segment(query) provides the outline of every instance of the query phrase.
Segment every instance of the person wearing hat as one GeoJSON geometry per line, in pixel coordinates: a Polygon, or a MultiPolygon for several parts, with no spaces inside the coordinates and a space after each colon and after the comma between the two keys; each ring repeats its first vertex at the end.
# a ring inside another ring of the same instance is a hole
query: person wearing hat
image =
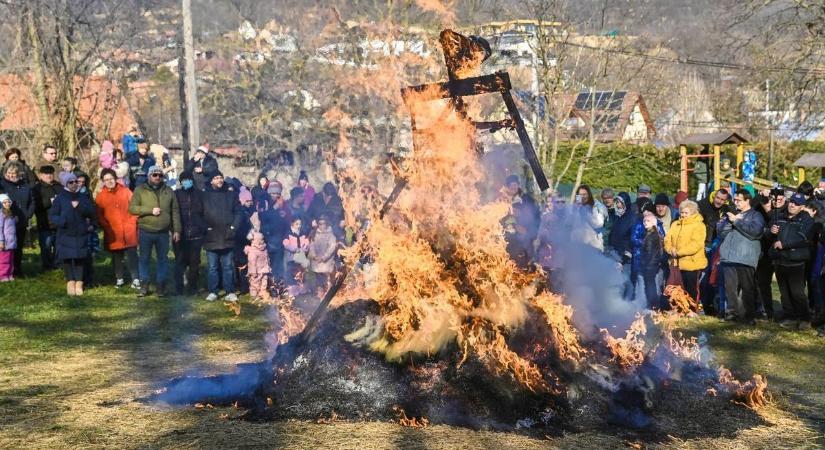
{"type": "Polygon", "coordinates": [[[192,295],[197,293],[201,260],[200,257],[206,232],[206,226],[203,219],[204,215],[203,192],[195,188],[192,172],[183,171],[180,175],[179,180],[180,188],[174,191],[179,205],[181,220],[181,236],[179,241],[172,244],[175,257],[175,287],[177,295],[192,295]]]}
{"type": "Polygon", "coordinates": [[[95,208],[89,196],[79,193],[76,175],[70,172],[61,172],[59,179],[63,188],[56,197],[49,212],[49,220],[57,227],[56,240],[56,258],[63,262],[64,276],[67,282],[67,294],[71,296],[79,296],[83,294],[85,262],[89,255],[88,236],[90,226],[89,222],[93,220],[95,215],[95,208]]]}
{"type": "Polygon", "coordinates": [[[174,242],[178,242],[182,228],[180,210],[174,191],[165,184],[163,169],[158,166],[153,166],[148,169],[148,181],[136,188],[129,204],[129,213],[138,217],[138,234],[140,289],[138,297],[148,296],[149,290],[151,253],[154,248],[157,260],[157,294],[160,298],[165,295],[168,270],[168,257],[170,233],[174,242]]]}
{"type": "Polygon", "coordinates": [[[308,176],[305,170],[301,170],[299,174],[298,183],[297,187],[302,189],[304,199],[304,203],[303,207],[306,211],[310,206],[315,196],[316,192],[313,186],[309,183],[308,176]]]}
{"type": "Polygon", "coordinates": [[[126,160],[129,164],[130,172],[130,180],[129,187],[134,191],[137,187],[145,184],[148,180],[148,170],[152,167],[156,167],[156,162],[154,156],[149,152],[149,148],[144,144],[138,146],[136,151],[126,154],[126,160]]]}
{"type": "Polygon", "coordinates": [[[41,267],[44,271],[56,269],[56,250],[55,243],[57,228],[49,219],[49,212],[52,207],[53,201],[62,188],[59,182],[55,180],[55,168],[51,165],[44,165],[39,168],[38,173],[38,183],[34,186],[32,190],[35,206],[35,214],[38,233],[38,238],[40,253],[41,267]]]}
{"type": "Polygon", "coordinates": [[[136,126],[130,128],[128,133],[123,136],[121,142],[122,148],[124,152],[127,157],[132,154],[138,152],[138,144],[145,142],[143,137],[136,126]]]}
{"type": "Polygon", "coordinates": [[[320,195],[315,195],[309,209],[307,211],[307,217],[313,229],[317,224],[317,219],[324,214],[336,235],[340,235],[341,229],[341,222],[344,217],[344,211],[341,198],[338,195],[337,187],[331,182],[326,182],[323,187],[320,195]]]}
{"type": "Polygon", "coordinates": [[[668,195],[664,193],[660,193],[656,195],[654,202],[656,216],[661,222],[666,233],[668,232],[673,221],[678,219],[677,213],[671,209],[671,204],[668,195]]]}
{"type": "Polygon", "coordinates": [[[729,212],[717,223],[717,233],[722,240],[719,250],[719,260],[723,278],[725,299],[730,307],[726,312],[725,320],[738,320],[751,324],[755,324],[755,318],[757,297],[755,279],[755,272],[761,251],[761,238],[764,232],[765,223],[762,215],[750,206],[752,198],[749,191],[739,190],[734,197],[736,212],[729,212]]]}
{"type": "Polygon", "coordinates": [[[4,191],[9,196],[12,201],[12,210],[17,218],[17,241],[22,244],[15,247],[14,258],[14,277],[19,278],[23,277],[22,267],[23,249],[29,222],[33,216],[35,211],[35,204],[34,199],[30,185],[22,178],[25,174],[24,167],[18,162],[7,165],[3,167],[2,178],[0,181],[0,191],[4,191]]]}
{"type": "Polygon", "coordinates": [[[779,286],[780,296],[783,313],[783,321],[779,324],[784,328],[806,330],[811,328],[811,314],[805,289],[805,265],[810,260],[811,254],[810,248],[813,241],[814,222],[810,215],[804,211],[807,200],[804,194],[797,192],[792,195],[787,206],[787,216],[782,220],[773,221],[770,225],[769,232],[774,238],[770,253],[775,265],[775,275],[779,286]]]}
{"type": "Polygon", "coordinates": [[[0,192],[0,282],[5,282],[14,280],[14,251],[17,247],[17,239],[16,228],[17,218],[12,210],[12,199],[6,194],[0,192]]]}
{"type": "Polygon", "coordinates": [[[204,190],[207,185],[212,181],[206,176],[219,170],[218,162],[213,156],[209,154],[209,150],[208,145],[203,145],[198,147],[195,153],[190,160],[186,162],[184,169],[186,171],[192,173],[195,186],[198,190],[204,190]]]}
{"type": "Polygon", "coordinates": [[[246,187],[241,184],[238,190],[238,198],[240,205],[240,213],[241,219],[240,224],[235,233],[235,243],[233,251],[233,255],[235,267],[235,278],[237,282],[237,290],[242,294],[249,293],[249,282],[246,268],[248,261],[247,254],[245,251],[246,246],[251,243],[251,237],[250,233],[253,227],[251,220],[252,215],[256,213],[253,198],[251,193],[246,187]]]}
{"type": "Polygon", "coordinates": [[[204,220],[206,227],[206,232],[203,246],[207,256],[207,286],[209,293],[206,300],[213,301],[218,298],[219,282],[225,292],[224,300],[232,302],[239,301],[235,291],[234,268],[233,256],[236,236],[236,232],[241,226],[241,209],[237,193],[229,188],[225,182],[223,174],[217,170],[209,174],[210,182],[203,191],[204,213],[204,220]]]}
{"type": "Polygon", "coordinates": [[[635,201],[632,206],[632,211],[635,215],[639,215],[642,213],[641,206],[641,202],[646,200],[652,202],[651,195],[652,189],[646,184],[643,183],[638,186],[637,191],[637,196],[635,201]]]}

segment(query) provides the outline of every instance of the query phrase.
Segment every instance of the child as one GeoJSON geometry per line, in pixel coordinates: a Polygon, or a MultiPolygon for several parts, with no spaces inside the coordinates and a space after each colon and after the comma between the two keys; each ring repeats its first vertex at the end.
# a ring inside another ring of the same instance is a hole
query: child
{"type": "Polygon", "coordinates": [[[641,254],[641,265],[640,269],[644,283],[644,289],[647,302],[647,307],[651,309],[658,309],[660,306],[660,297],[657,286],[656,278],[662,266],[662,262],[664,257],[663,244],[663,238],[660,234],[656,216],[652,213],[645,211],[643,218],[643,224],[645,231],[642,243],[641,254]]]}
{"type": "Polygon", "coordinates": [[[14,251],[17,247],[16,230],[17,219],[11,210],[12,202],[10,198],[7,194],[0,194],[0,205],[2,205],[0,212],[0,282],[13,281],[14,259],[14,251]]]}
{"type": "Polygon", "coordinates": [[[338,248],[338,240],[333,232],[332,227],[327,216],[322,214],[318,220],[316,229],[311,237],[307,256],[310,262],[308,270],[315,274],[316,282],[316,289],[318,289],[319,296],[323,296],[325,291],[329,288],[335,274],[336,257],[338,248]]]}
{"type": "Polygon", "coordinates": [[[266,244],[262,233],[255,231],[251,231],[251,245],[247,245],[244,250],[248,260],[247,267],[247,275],[249,286],[250,298],[257,300],[269,300],[268,283],[268,279],[271,272],[266,244]]]}
{"type": "Polygon", "coordinates": [[[309,265],[309,260],[306,255],[309,249],[309,240],[302,232],[302,220],[299,218],[293,218],[291,225],[290,232],[283,241],[286,256],[287,272],[286,280],[291,294],[296,295],[303,292],[303,285],[302,280],[304,271],[309,265]]]}

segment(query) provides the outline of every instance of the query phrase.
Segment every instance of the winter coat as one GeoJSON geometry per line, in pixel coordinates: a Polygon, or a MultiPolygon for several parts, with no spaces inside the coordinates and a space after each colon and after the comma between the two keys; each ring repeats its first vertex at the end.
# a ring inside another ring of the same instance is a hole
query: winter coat
{"type": "Polygon", "coordinates": [[[316,273],[332,273],[335,268],[335,257],[338,246],[338,240],[329,226],[324,229],[316,229],[315,233],[309,245],[308,256],[310,263],[309,270],[316,273]]]}
{"type": "Polygon", "coordinates": [[[699,212],[703,219],[706,229],[705,247],[710,248],[717,233],[716,227],[719,221],[726,212],[730,211],[730,207],[728,205],[724,205],[720,208],[715,208],[712,202],[712,196],[709,196],[699,202],[699,212]]]}
{"type": "Polygon", "coordinates": [[[776,265],[786,267],[801,266],[808,262],[811,258],[811,250],[814,240],[814,221],[808,213],[801,211],[793,217],[788,217],[781,221],[775,222],[770,224],[779,226],[779,231],[774,240],[782,243],[782,250],[776,249],[771,246],[769,253],[770,257],[774,260],[776,265]]]}
{"type": "MultiPolygon", "coordinates": [[[[640,253],[639,264],[639,268],[642,273],[658,272],[662,267],[664,260],[664,256],[662,236],[657,230],[651,229],[649,230],[645,229],[642,239],[640,253]]],[[[657,220],[657,229],[661,226],[657,220]]]]}
{"type": "Polygon", "coordinates": [[[134,137],[127,133],[122,138],[121,144],[124,155],[128,156],[138,152],[138,144],[145,142],[144,138],[140,136],[138,137],[134,137]]]}
{"type": "Polygon", "coordinates": [[[316,192],[313,186],[307,184],[306,189],[305,187],[303,195],[304,199],[303,208],[304,210],[308,210],[312,203],[315,197],[316,192]]]}
{"type": "Polygon", "coordinates": [[[717,225],[717,233],[722,240],[719,250],[720,254],[720,262],[740,264],[756,268],[761,252],[761,245],[760,240],[764,231],[764,220],[762,214],[753,209],[751,209],[744,213],[743,217],[734,223],[730,222],[727,217],[719,221],[717,225]]]}
{"type": "Polygon", "coordinates": [[[4,243],[3,251],[12,250],[17,248],[17,218],[12,214],[7,217],[0,205],[0,243],[4,243]]]}
{"type": "MultiPolygon", "coordinates": [[[[632,269],[636,274],[642,267],[643,256],[642,253],[646,230],[642,222],[642,216],[638,216],[631,235],[632,261],[632,269]]],[[[657,220],[657,227],[658,233],[661,239],[664,239],[665,233],[661,221],[657,220]]]]}
{"type": "Polygon", "coordinates": [[[49,219],[57,228],[56,243],[57,259],[80,259],[85,258],[89,255],[88,240],[88,233],[89,221],[93,220],[95,215],[94,205],[87,195],[68,191],[64,189],[57,196],[49,212],[49,219]],[[72,207],[72,201],[78,201],[78,207],[72,207]]]}
{"type": "Polygon", "coordinates": [[[252,229],[251,217],[256,211],[253,206],[248,208],[241,205],[239,208],[240,216],[240,220],[239,225],[236,229],[235,238],[235,248],[237,252],[243,253],[244,247],[252,241],[247,237],[252,229]]]}
{"type": "Polygon", "coordinates": [[[262,243],[261,247],[254,245],[248,245],[243,248],[247,258],[247,274],[267,274],[271,273],[270,263],[267,250],[266,249],[266,245],[262,243]]]}
{"type": "Polygon", "coordinates": [[[307,252],[309,249],[309,239],[304,235],[300,235],[294,234],[290,229],[290,232],[282,242],[285,250],[286,262],[291,262],[294,260],[295,254],[300,251],[307,252]]]}
{"type": "Polygon", "coordinates": [[[195,187],[201,190],[205,189],[211,180],[206,179],[207,174],[217,171],[219,168],[217,160],[212,156],[207,154],[199,161],[191,159],[185,163],[184,168],[185,171],[192,173],[195,187]],[[199,173],[193,169],[199,167],[203,170],[199,173]]]}
{"type": "Polygon", "coordinates": [[[137,223],[138,217],[129,213],[129,206],[133,193],[127,188],[120,184],[116,184],[114,189],[110,190],[104,187],[98,194],[95,201],[97,208],[97,215],[98,221],[104,232],[104,242],[107,250],[114,251],[136,247],[138,243],[137,223]]]}
{"type": "Polygon", "coordinates": [[[179,189],[174,191],[179,207],[181,219],[181,239],[189,241],[204,238],[206,233],[206,225],[204,221],[204,215],[203,192],[194,188],[188,189],[179,189]]]}
{"type": "Polygon", "coordinates": [[[207,226],[204,244],[204,250],[211,251],[230,249],[234,248],[236,230],[241,226],[241,208],[236,191],[230,190],[228,185],[224,184],[220,189],[215,189],[210,183],[203,192],[204,221],[207,226]]]}
{"type": "Polygon", "coordinates": [[[5,174],[7,166],[13,164],[17,164],[19,168],[19,179],[25,184],[30,187],[34,187],[34,184],[38,182],[38,179],[31,167],[28,166],[25,161],[21,160],[16,161],[12,161],[6,160],[2,165],[0,169],[0,174],[5,174]]]}
{"type": "Polygon", "coordinates": [[[676,251],[678,266],[680,270],[689,271],[693,271],[705,269],[708,263],[704,247],[706,229],[701,215],[696,213],[685,218],[682,218],[672,223],[670,230],[666,233],[664,244],[666,253],[669,255],[676,251]]]}
{"type": "MultiPolygon", "coordinates": [[[[632,255],[632,248],[631,235],[637,218],[628,207],[623,215],[615,218],[609,235],[608,242],[609,247],[615,251],[624,263],[629,262],[629,257],[625,255],[632,255]]],[[[630,203],[628,195],[624,194],[626,197],[626,205],[630,203]]]]}
{"type": "Polygon", "coordinates": [[[156,164],[155,160],[151,153],[147,153],[143,159],[142,164],[140,159],[141,157],[139,152],[135,152],[126,156],[126,161],[129,165],[130,169],[131,180],[129,184],[130,188],[135,189],[139,186],[146,184],[148,179],[148,172],[150,168],[156,164]]]}
{"type": "Polygon", "coordinates": [[[316,221],[323,215],[326,215],[330,224],[337,231],[344,216],[344,211],[341,199],[337,195],[333,195],[328,203],[324,203],[324,194],[319,194],[314,196],[312,203],[307,211],[306,217],[309,222],[316,221]]]}
{"type": "Polygon", "coordinates": [[[25,181],[22,177],[16,182],[12,182],[5,179],[0,180],[0,191],[4,192],[9,195],[12,201],[12,211],[18,219],[18,228],[23,228],[27,226],[29,221],[33,216],[35,211],[35,203],[31,187],[25,181]]]}
{"type": "Polygon", "coordinates": [[[261,223],[261,232],[265,237],[269,252],[281,250],[283,247],[283,241],[290,231],[291,219],[291,215],[286,205],[280,208],[271,207],[271,202],[266,202],[267,208],[258,212],[261,223]]]}
{"type": "Polygon", "coordinates": [[[513,214],[516,221],[517,230],[519,234],[519,240],[525,245],[532,247],[532,242],[536,239],[541,220],[541,212],[532,196],[521,191],[519,194],[521,201],[512,203],[513,214]]]}
{"type": "Polygon", "coordinates": [[[136,188],[129,205],[129,213],[138,217],[138,228],[148,232],[181,232],[181,219],[179,206],[173,190],[164,184],[154,188],[147,183],[136,188]],[[152,211],[156,206],[162,210],[159,216],[153,216],[152,211]]]}
{"type": "Polygon", "coordinates": [[[38,230],[43,231],[55,230],[56,228],[49,220],[49,211],[52,206],[53,199],[64,189],[58,182],[54,181],[50,184],[46,184],[39,182],[35,185],[32,191],[35,204],[35,213],[38,230]]]}

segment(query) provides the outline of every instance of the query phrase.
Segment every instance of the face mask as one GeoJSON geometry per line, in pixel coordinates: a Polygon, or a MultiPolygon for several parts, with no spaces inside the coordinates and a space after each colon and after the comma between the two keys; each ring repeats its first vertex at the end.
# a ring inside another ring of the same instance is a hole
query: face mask
{"type": "Polygon", "coordinates": [[[181,181],[182,187],[186,190],[191,189],[193,186],[193,180],[187,179],[181,181]]]}
{"type": "Polygon", "coordinates": [[[623,216],[626,211],[626,209],[623,205],[619,204],[617,204],[615,208],[615,212],[618,217],[619,217],[623,216]]]}
{"type": "Polygon", "coordinates": [[[87,192],[87,188],[84,186],[80,188],[79,192],[81,193],[85,193],[87,192]]]}

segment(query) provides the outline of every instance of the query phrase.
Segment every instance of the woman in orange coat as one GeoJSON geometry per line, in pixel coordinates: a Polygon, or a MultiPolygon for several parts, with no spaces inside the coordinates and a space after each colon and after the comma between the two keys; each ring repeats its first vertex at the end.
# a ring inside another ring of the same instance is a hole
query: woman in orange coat
{"type": "Polygon", "coordinates": [[[106,249],[111,252],[116,278],[116,287],[121,287],[125,284],[123,259],[125,255],[130,275],[133,279],[132,288],[139,289],[137,250],[138,241],[137,228],[137,216],[131,215],[128,211],[128,207],[133,194],[128,188],[117,182],[117,175],[113,169],[102,169],[100,176],[103,186],[96,199],[98,220],[104,231],[104,240],[106,249]]]}

